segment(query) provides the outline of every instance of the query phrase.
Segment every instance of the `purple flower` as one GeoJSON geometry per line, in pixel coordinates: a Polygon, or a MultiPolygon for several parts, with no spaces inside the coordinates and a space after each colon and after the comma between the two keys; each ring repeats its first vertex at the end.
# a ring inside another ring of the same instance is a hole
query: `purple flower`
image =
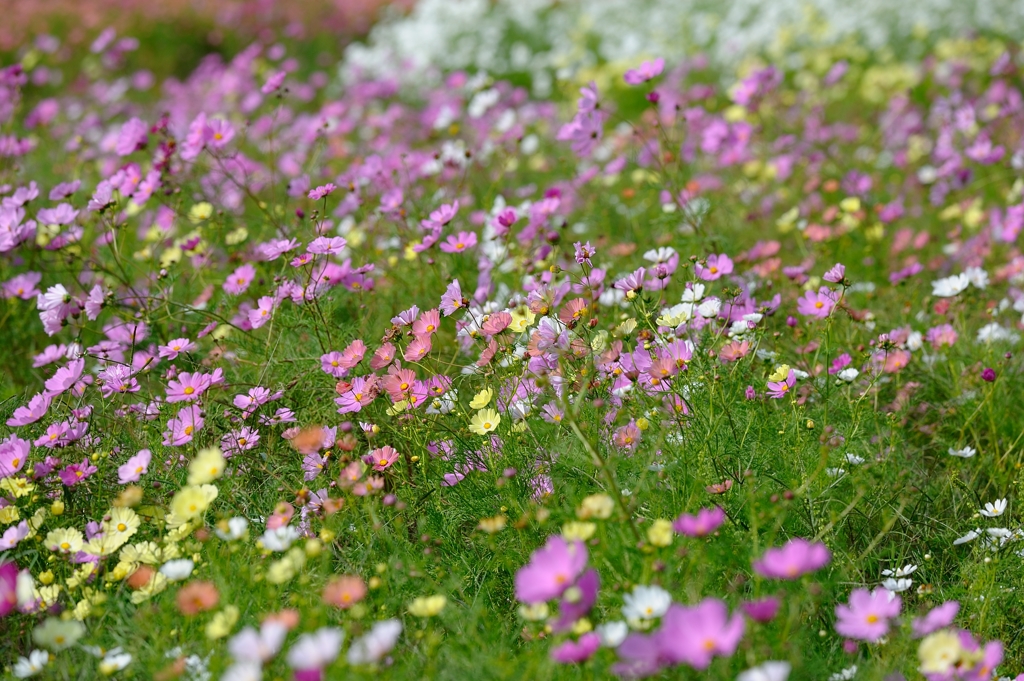
{"type": "Polygon", "coordinates": [[[564,664],[580,663],[590,658],[600,646],[600,638],[598,634],[594,632],[589,632],[580,637],[579,641],[574,641],[570,640],[566,641],[551,651],[551,658],[556,662],[564,664]]]}
{"type": "Polygon", "coordinates": [[[678,533],[693,537],[703,537],[713,532],[723,524],[726,518],[724,510],[717,506],[712,509],[701,508],[696,516],[685,514],[680,515],[673,523],[673,530],[678,533]]]}
{"type": "Polygon", "coordinates": [[[746,615],[757,622],[765,623],[772,620],[776,615],[780,606],[779,600],[772,597],[743,603],[741,607],[746,615]]]}
{"type": "Polygon", "coordinates": [[[653,61],[644,61],[638,68],[627,70],[624,75],[624,81],[630,85],[637,85],[650,80],[661,74],[664,68],[665,62],[663,58],[658,58],[653,61]]]}
{"type": "Polygon", "coordinates": [[[576,621],[588,614],[595,602],[600,585],[600,580],[596,570],[591,569],[584,573],[573,587],[567,590],[563,595],[559,607],[559,616],[556,622],[552,625],[552,629],[557,632],[568,631],[576,621]]]}
{"type": "Polygon", "coordinates": [[[982,379],[987,382],[991,382],[995,381],[996,377],[996,373],[994,369],[987,367],[982,371],[981,376],[982,379]]]}
{"type": "Polygon", "coordinates": [[[584,544],[579,541],[568,542],[559,535],[552,535],[544,547],[533,552],[530,563],[520,569],[515,576],[515,591],[517,600],[530,604],[540,603],[560,596],[575,583],[586,564],[588,555],[584,544]]]}
{"type": "Polygon", "coordinates": [[[13,548],[29,535],[29,529],[27,521],[23,520],[21,522],[6,529],[0,539],[0,553],[13,548]]]}
{"type": "Polygon", "coordinates": [[[768,549],[759,561],[754,562],[753,569],[761,575],[768,578],[792,580],[811,572],[816,571],[830,562],[831,555],[828,549],[821,543],[813,543],[801,538],[794,538],[781,547],[768,549]]]}
{"type": "Polygon", "coordinates": [[[889,620],[898,616],[901,608],[901,601],[900,597],[884,588],[880,587],[870,592],[866,589],[857,589],[852,592],[848,604],[841,604],[836,607],[837,622],[835,626],[837,633],[852,639],[874,642],[887,634],[889,630],[889,620]]]}
{"type": "Polygon", "coordinates": [[[960,606],[957,601],[948,601],[928,612],[924,618],[915,618],[912,622],[912,627],[915,637],[922,637],[941,629],[948,627],[952,624],[955,617],[959,613],[960,606]]]}

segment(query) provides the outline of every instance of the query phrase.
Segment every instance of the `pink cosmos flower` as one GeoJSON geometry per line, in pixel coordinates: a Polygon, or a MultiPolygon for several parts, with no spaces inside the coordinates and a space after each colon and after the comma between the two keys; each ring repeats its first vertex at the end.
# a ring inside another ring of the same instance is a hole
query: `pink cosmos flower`
{"type": "Polygon", "coordinates": [[[181,409],[175,418],[169,419],[164,436],[163,444],[169,446],[180,446],[188,443],[193,440],[195,432],[203,428],[205,421],[200,408],[196,405],[192,404],[181,409]]]}
{"type": "Polygon", "coordinates": [[[454,279],[449,285],[441,299],[440,309],[444,316],[449,316],[459,309],[468,306],[468,302],[463,295],[458,279],[454,279]]]}
{"type": "Polygon", "coordinates": [[[250,286],[256,275],[255,267],[248,263],[237,268],[227,279],[223,285],[223,290],[232,295],[239,295],[245,292],[250,286]]]}
{"type": "Polygon", "coordinates": [[[922,618],[915,618],[912,622],[912,627],[915,637],[922,637],[939,630],[949,627],[953,622],[960,609],[960,604],[956,601],[948,601],[931,610],[922,618]]]}
{"type": "Polygon", "coordinates": [[[343,368],[341,364],[342,357],[342,353],[335,351],[321,355],[321,367],[322,371],[335,378],[344,378],[347,374],[347,369],[343,368]]]}
{"type": "Polygon", "coordinates": [[[624,81],[630,85],[637,85],[650,80],[661,74],[664,68],[664,58],[658,58],[653,61],[644,61],[638,68],[627,70],[624,75],[624,81]]]}
{"type": "Polygon", "coordinates": [[[394,359],[396,352],[396,348],[392,343],[388,342],[379,347],[375,352],[370,362],[370,369],[377,370],[387,367],[394,359]]]}
{"type": "Polygon", "coordinates": [[[785,380],[781,381],[768,381],[767,386],[769,391],[768,396],[776,399],[784,398],[795,385],[796,381],[796,375],[794,371],[790,369],[785,380]]]}
{"type": "Polygon", "coordinates": [[[0,479],[8,477],[17,473],[23,468],[27,460],[31,447],[29,442],[15,435],[12,435],[0,442],[0,479]]]}
{"type": "Polygon", "coordinates": [[[7,426],[18,427],[30,424],[35,422],[42,418],[47,412],[51,403],[52,398],[44,393],[40,393],[31,398],[28,405],[17,408],[6,422],[7,426]]]}
{"type": "Polygon", "coordinates": [[[330,237],[322,236],[313,240],[308,247],[309,252],[315,254],[320,254],[335,255],[341,253],[347,245],[347,240],[342,237],[330,237]]]}
{"type": "Polygon", "coordinates": [[[714,656],[729,656],[734,653],[744,632],[745,625],[743,617],[736,612],[730,617],[726,604],[718,599],[707,598],[694,608],[673,604],[663,617],[661,629],[655,634],[663,658],[673,663],[684,663],[698,670],[707,669],[714,656]]]}
{"type": "MultiPolygon", "coordinates": [[[[26,520],[22,520],[21,522],[6,529],[0,539],[0,553],[13,548],[29,535],[29,527],[26,520]]],[[[0,617],[4,614],[0,611],[0,617]]]]}
{"type": "Polygon", "coordinates": [[[431,335],[439,329],[440,321],[439,309],[434,309],[424,312],[412,323],[412,332],[414,336],[431,335]]]}
{"type": "Polygon", "coordinates": [[[429,335],[423,335],[421,336],[416,336],[414,340],[407,346],[403,354],[404,360],[408,362],[417,362],[423,359],[430,351],[432,347],[431,339],[429,335]]]}
{"type": "Polygon", "coordinates": [[[477,245],[477,237],[475,233],[462,231],[456,235],[451,235],[439,247],[442,252],[449,253],[461,253],[467,250],[471,249],[477,245]]]}
{"type": "Polygon", "coordinates": [[[358,377],[353,379],[350,389],[334,400],[339,405],[338,414],[350,413],[357,413],[365,406],[371,403],[377,394],[376,383],[376,376],[358,377]]]}
{"type": "Polygon", "coordinates": [[[18,569],[15,563],[11,562],[5,562],[0,565],[0,617],[3,617],[11,613],[16,607],[18,603],[17,589],[18,573],[18,569]]]}
{"type": "Polygon", "coordinates": [[[170,360],[176,359],[180,353],[193,352],[198,346],[188,338],[178,338],[168,342],[166,345],[159,346],[159,357],[170,360]]]}
{"type": "Polygon", "coordinates": [[[552,535],[544,547],[533,552],[529,563],[518,571],[515,578],[515,591],[517,600],[529,604],[540,603],[561,596],[565,590],[572,586],[586,565],[588,555],[585,545],[580,541],[568,542],[559,535],[552,535]]]}
{"type": "Polygon", "coordinates": [[[20,274],[5,282],[0,287],[3,293],[3,298],[18,298],[22,300],[30,300],[37,297],[40,293],[37,286],[43,276],[39,272],[29,272],[20,274]]]}
{"type": "Polygon", "coordinates": [[[341,353],[340,366],[346,369],[351,369],[358,365],[365,355],[367,348],[365,344],[360,340],[356,339],[349,344],[341,353]]]}
{"type": "Polygon", "coordinates": [[[901,598],[881,586],[870,592],[866,589],[857,589],[852,592],[848,604],[841,604],[836,607],[837,622],[835,626],[837,633],[852,639],[874,642],[887,634],[889,630],[889,620],[898,616],[901,608],[901,598]]]}
{"type": "Polygon", "coordinates": [[[835,265],[824,274],[823,279],[828,282],[838,284],[844,280],[845,276],[845,266],[841,263],[835,265]]]}
{"type": "Polygon", "coordinates": [[[363,457],[363,461],[370,466],[376,471],[383,471],[391,467],[399,456],[399,452],[390,446],[386,446],[381,448],[375,449],[363,457]]]}
{"type": "Polygon", "coordinates": [[[550,654],[553,661],[563,664],[571,664],[583,662],[591,657],[600,646],[600,636],[594,632],[589,632],[580,637],[578,641],[569,640],[552,649],[550,654]]]}
{"type": "Polygon", "coordinates": [[[83,481],[98,471],[97,467],[92,465],[87,458],[84,458],[81,463],[72,464],[63,469],[59,473],[59,477],[65,486],[71,487],[83,481]]]}
{"type": "Polygon", "coordinates": [[[151,461],[151,452],[147,449],[142,449],[130,458],[118,468],[119,484],[126,484],[138,481],[142,475],[148,472],[148,467],[151,461]]]}
{"type": "Polygon", "coordinates": [[[695,273],[703,280],[716,280],[724,276],[732,273],[734,269],[734,262],[725,254],[713,254],[707,258],[706,266],[698,262],[695,265],[695,273]]]}
{"type": "Polygon", "coordinates": [[[253,328],[259,328],[266,324],[270,319],[275,307],[275,299],[269,296],[264,296],[258,299],[257,308],[249,311],[248,316],[248,320],[253,328]]]}
{"type": "Polygon", "coordinates": [[[232,431],[222,437],[221,444],[222,450],[226,457],[237,453],[250,450],[256,447],[261,440],[258,430],[244,425],[241,429],[232,431]]]}
{"type": "Polygon", "coordinates": [[[101,393],[104,398],[108,398],[115,394],[124,394],[138,392],[141,388],[137,380],[133,375],[130,368],[121,364],[112,364],[100,371],[97,376],[100,386],[101,393]]]}
{"type": "Polygon", "coordinates": [[[336,190],[337,186],[332,183],[327,183],[327,184],[319,186],[308,192],[308,198],[315,201],[325,198],[336,190]]]}
{"type": "Polygon", "coordinates": [[[272,394],[269,389],[259,386],[252,388],[244,395],[240,394],[235,396],[233,400],[233,405],[239,409],[243,410],[243,418],[247,419],[262,405],[274,400],[279,399],[282,395],[281,391],[272,394]]]}
{"type": "Polygon", "coordinates": [[[693,537],[703,537],[717,530],[725,522],[726,514],[721,507],[716,506],[712,509],[701,508],[696,516],[685,514],[680,515],[673,523],[673,528],[675,532],[693,537]]]}
{"type": "Polygon", "coordinates": [[[208,377],[202,374],[186,372],[181,372],[175,379],[168,381],[166,402],[171,403],[196,401],[210,385],[208,377]]]}
{"type": "Polygon", "coordinates": [[[802,538],[794,538],[781,547],[768,549],[759,561],[754,562],[753,569],[761,575],[768,578],[791,580],[795,579],[805,574],[815,571],[828,564],[831,558],[831,552],[821,543],[814,543],[802,538]]]}
{"type": "Polygon", "coordinates": [[[798,300],[797,308],[799,313],[803,315],[823,319],[827,318],[831,313],[835,306],[832,292],[826,287],[821,287],[818,292],[808,291],[798,300]]]}
{"type": "Polygon", "coordinates": [[[58,369],[54,376],[47,380],[44,384],[46,390],[45,395],[52,397],[58,395],[70,389],[81,376],[83,371],[85,362],[84,359],[78,359],[70,362],[65,366],[58,369]]]}

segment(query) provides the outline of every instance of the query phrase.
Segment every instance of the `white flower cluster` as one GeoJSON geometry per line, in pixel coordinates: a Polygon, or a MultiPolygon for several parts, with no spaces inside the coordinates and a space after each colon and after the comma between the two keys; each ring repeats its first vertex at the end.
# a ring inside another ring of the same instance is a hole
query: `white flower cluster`
{"type": "Polygon", "coordinates": [[[408,16],[393,17],[376,25],[366,42],[350,45],[341,70],[348,79],[360,73],[415,82],[433,69],[482,71],[500,76],[512,73],[530,73],[537,95],[544,96],[550,91],[554,76],[569,76],[575,69],[601,62],[622,62],[653,55],[671,59],[703,52],[718,62],[730,63],[750,53],[771,46],[780,35],[791,35],[793,27],[806,25],[812,15],[826,21],[825,41],[859,34],[867,47],[892,46],[915,31],[936,34],[991,29],[1010,35],[1024,28],[1024,4],[1014,0],[920,0],[910,3],[893,3],[886,0],[863,0],[853,3],[830,0],[778,0],[769,4],[758,0],[591,0],[584,2],[560,2],[556,0],[420,0],[408,16]]]}

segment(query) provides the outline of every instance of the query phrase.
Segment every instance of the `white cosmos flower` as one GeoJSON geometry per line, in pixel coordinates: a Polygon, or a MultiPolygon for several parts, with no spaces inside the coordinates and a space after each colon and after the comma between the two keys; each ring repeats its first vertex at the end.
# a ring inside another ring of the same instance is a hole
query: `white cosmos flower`
{"type": "Polygon", "coordinates": [[[971,458],[977,453],[974,447],[966,446],[960,449],[948,448],[948,455],[964,458],[971,458]]]}
{"type": "Polygon", "coordinates": [[[49,664],[49,652],[37,649],[31,652],[28,657],[19,657],[12,670],[14,676],[19,679],[31,677],[43,670],[49,664]]]}
{"type": "Polygon", "coordinates": [[[954,297],[962,292],[969,286],[970,281],[966,273],[955,275],[937,280],[932,282],[933,294],[938,297],[954,297]]]}
{"type": "Polygon", "coordinates": [[[232,517],[227,522],[227,529],[224,530],[218,527],[214,530],[216,535],[223,540],[227,541],[239,539],[244,535],[248,528],[248,520],[242,517],[232,517]]]}
{"type": "Polygon", "coordinates": [[[783,661],[768,661],[741,673],[736,677],[736,681],[787,681],[791,668],[790,663],[783,661]]]}
{"type": "Polygon", "coordinates": [[[380,661],[396,644],[403,627],[401,621],[396,619],[390,619],[375,623],[369,632],[353,643],[347,654],[347,661],[352,665],[374,663],[380,661]]]}
{"type": "Polygon", "coordinates": [[[1003,498],[993,502],[986,503],[984,509],[980,510],[979,513],[984,516],[989,518],[1001,516],[1005,511],[1007,507],[1007,500],[1003,498]]]}
{"type": "Polygon", "coordinates": [[[294,527],[285,525],[271,530],[269,528],[259,540],[265,549],[275,552],[281,552],[286,551],[299,536],[298,530],[294,527]]]}
{"type": "Polygon", "coordinates": [[[622,611],[627,620],[649,620],[663,616],[671,604],[671,595],[665,590],[657,586],[637,585],[632,593],[625,595],[622,611]]]}
{"type": "Polygon", "coordinates": [[[964,274],[969,280],[972,285],[980,289],[985,289],[989,282],[989,275],[983,268],[977,267],[970,267],[965,270],[964,274]]]}
{"type": "Polygon", "coordinates": [[[914,573],[918,568],[918,566],[913,564],[909,564],[895,570],[887,569],[881,571],[883,576],[895,577],[899,578],[908,576],[914,573]]]}
{"type": "Polygon", "coordinates": [[[858,377],[860,372],[856,368],[848,367],[838,372],[837,377],[841,380],[845,382],[849,383],[853,381],[858,377]]]}
{"type": "Polygon", "coordinates": [[[953,541],[953,545],[960,545],[968,543],[975,540],[980,534],[980,530],[975,529],[970,531],[963,536],[953,541]]]}
{"type": "Polygon", "coordinates": [[[859,465],[865,462],[864,458],[857,455],[848,452],[845,456],[847,462],[852,465],[859,465]]]}
{"type": "Polygon", "coordinates": [[[287,662],[290,667],[297,670],[321,669],[332,662],[338,656],[343,641],[345,632],[341,629],[330,627],[325,627],[314,632],[301,635],[295,642],[287,653],[287,662]]]}
{"type": "Polygon", "coordinates": [[[908,578],[895,579],[891,577],[889,577],[882,582],[882,586],[891,593],[899,593],[908,590],[912,585],[912,580],[908,578]]]}
{"type": "Polygon", "coordinates": [[[623,641],[629,633],[629,629],[627,623],[622,621],[610,621],[597,626],[596,631],[600,638],[601,645],[610,648],[617,648],[623,641]]]}
{"type": "Polygon", "coordinates": [[[172,582],[182,581],[190,576],[194,568],[194,562],[190,559],[182,558],[168,561],[160,567],[159,572],[172,582]]]}

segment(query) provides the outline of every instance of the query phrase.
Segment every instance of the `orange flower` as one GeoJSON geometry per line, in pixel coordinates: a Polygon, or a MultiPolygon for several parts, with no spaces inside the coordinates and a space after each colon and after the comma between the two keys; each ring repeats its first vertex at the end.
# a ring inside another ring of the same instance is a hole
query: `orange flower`
{"type": "Polygon", "coordinates": [[[133,589],[139,589],[145,586],[149,583],[155,572],[153,568],[147,565],[140,565],[127,579],[128,585],[133,589]]]}
{"type": "Polygon", "coordinates": [[[290,630],[298,625],[300,618],[298,610],[287,608],[280,611],[266,615],[262,622],[274,622],[280,624],[290,630]]]}
{"type": "Polygon", "coordinates": [[[215,608],[219,601],[219,594],[216,588],[210,581],[193,581],[181,588],[177,594],[177,605],[182,614],[190,616],[215,608]]]}
{"type": "Polygon", "coordinates": [[[324,588],[323,595],[324,602],[343,609],[347,609],[364,598],[367,590],[363,581],[359,576],[345,575],[331,579],[324,588]]]}

